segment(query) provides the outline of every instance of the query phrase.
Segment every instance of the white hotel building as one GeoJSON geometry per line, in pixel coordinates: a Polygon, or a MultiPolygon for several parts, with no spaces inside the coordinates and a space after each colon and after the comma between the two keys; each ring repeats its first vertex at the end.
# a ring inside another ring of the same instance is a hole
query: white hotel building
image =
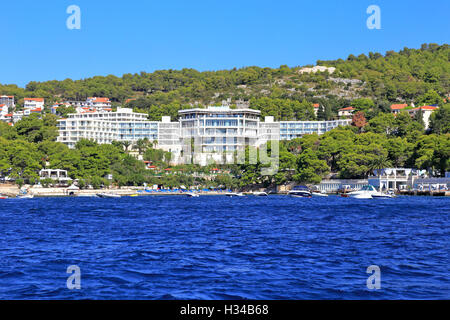
{"type": "Polygon", "coordinates": [[[235,151],[244,150],[247,145],[258,147],[270,140],[290,140],[306,134],[316,133],[320,135],[336,127],[350,124],[351,120],[347,119],[330,121],[286,121],[274,122],[273,117],[266,117],[264,122],[260,121],[260,111],[252,109],[232,109],[223,106],[215,107],[188,109],[179,111],[179,121],[171,122],[170,117],[162,117],[162,121],[149,121],[146,114],[132,112],[129,108],[118,108],[116,112],[89,112],[78,114],[70,114],[67,119],[58,120],[59,134],[58,141],[67,145],[72,149],[80,139],[92,139],[100,143],[110,143],[114,141],[136,141],[140,139],[147,138],[152,141],[157,141],[158,148],[172,152],[175,159],[180,159],[187,145],[191,145],[191,141],[195,141],[195,152],[213,155],[217,153],[217,157],[222,157],[224,152],[232,155],[235,151]]]}

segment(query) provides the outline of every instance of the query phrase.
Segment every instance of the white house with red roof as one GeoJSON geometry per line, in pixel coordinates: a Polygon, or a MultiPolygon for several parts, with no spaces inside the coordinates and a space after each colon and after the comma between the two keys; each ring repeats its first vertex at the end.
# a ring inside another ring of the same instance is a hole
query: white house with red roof
{"type": "Polygon", "coordinates": [[[5,104],[0,104],[0,116],[4,116],[4,115],[8,114],[8,106],[5,104]]]}
{"type": "Polygon", "coordinates": [[[422,117],[425,127],[425,129],[428,129],[429,127],[430,118],[432,113],[436,111],[436,110],[440,108],[437,106],[423,106],[415,108],[411,109],[408,109],[407,111],[413,118],[416,114],[416,113],[421,111],[422,113],[422,117]]]}
{"type": "Polygon", "coordinates": [[[7,123],[11,123],[12,121],[12,114],[8,113],[8,106],[5,104],[0,104],[0,121],[7,122],[7,123]]]}
{"type": "Polygon", "coordinates": [[[26,110],[30,110],[30,112],[35,113],[39,113],[43,111],[44,109],[44,98],[24,98],[24,109],[26,110]]]}
{"type": "Polygon", "coordinates": [[[91,107],[92,107],[98,110],[107,111],[112,111],[111,106],[111,100],[110,102],[109,98],[101,97],[88,97],[86,101],[86,105],[84,106],[91,107]]]}
{"type": "Polygon", "coordinates": [[[14,96],[10,96],[2,95],[0,97],[0,105],[6,104],[5,105],[11,110],[15,108],[14,96]]]}
{"type": "Polygon", "coordinates": [[[408,112],[411,117],[415,116],[417,112],[421,111],[422,112],[422,116],[425,127],[425,129],[428,129],[430,120],[431,114],[439,108],[439,107],[434,105],[430,106],[413,107],[415,106],[412,103],[412,107],[409,107],[408,104],[393,104],[390,108],[392,114],[396,115],[402,111],[404,111],[408,112]]]}
{"type": "Polygon", "coordinates": [[[317,117],[319,108],[320,108],[320,104],[313,104],[314,112],[316,117],[317,117]]]}
{"type": "Polygon", "coordinates": [[[390,105],[391,113],[396,114],[397,114],[404,109],[408,107],[408,104],[392,104],[391,107],[390,105]]]}
{"type": "Polygon", "coordinates": [[[13,121],[13,114],[11,113],[9,114],[5,114],[0,116],[0,121],[6,122],[7,123],[11,125],[12,125],[13,121]]]}
{"type": "Polygon", "coordinates": [[[105,97],[89,97],[84,101],[66,101],[61,104],[64,104],[62,105],[75,107],[78,113],[90,112],[95,110],[96,111],[104,111],[108,112],[112,111],[110,99],[105,97]]]}
{"type": "Polygon", "coordinates": [[[352,116],[355,110],[354,107],[345,107],[347,108],[342,108],[338,110],[338,116],[341,117],[348,117],[352,116]]]}

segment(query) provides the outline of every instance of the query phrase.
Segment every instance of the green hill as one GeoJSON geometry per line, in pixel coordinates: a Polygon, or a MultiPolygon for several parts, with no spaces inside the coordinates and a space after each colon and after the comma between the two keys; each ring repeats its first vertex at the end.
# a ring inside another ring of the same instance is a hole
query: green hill
{"type": "MultiPolygon", "coordinates": [[[[248,105],[254,108],[263,109],[263,114],[275,114],[277,118],[288,120],[300,115],[294,111],[298,104],[320,103],[325,107],[320,117],[326,119],[335,117],[339,108],[350,105],[353,100],[359,98],[371,98],[380,111],[386,111],[390,103],[432,103],[425,95],[436,92],[439,97],[436,102],[450,94],[450,49],[448,44],[425,44],[419,49],[404,49],[399,52],[389,51],[384,54],[376,53],[363,54],[333,61],[317,61],[317,65],[335,67],[336,72],[301,73],[302,67],[281,66],[277,68],[246,67],[239,69],[200,72],[193,69],[171,70],[162,70],[151,73],[125,74],[121,77],[110,75],[77,80],[66,79],[62,81],[29,82],[24,89],[13,85],[0,85],[0,94],[14,95],[19,105],[23,102],[23,97],[44,97],[49,105],[55,101],[72,100],[83,100],[90,96],[105,96],[110,98],[115,105],[123,105],[127,99],[138,99],[129,102],[129,106],[144,112],[150,112],[155,118],[165,113],[176,117],[178,109],[193,105],[219,104],[225,100],[231,104],[248,105]]],[[[312,118],[308,111],[299,116],[305,119],[312,118]]]]}

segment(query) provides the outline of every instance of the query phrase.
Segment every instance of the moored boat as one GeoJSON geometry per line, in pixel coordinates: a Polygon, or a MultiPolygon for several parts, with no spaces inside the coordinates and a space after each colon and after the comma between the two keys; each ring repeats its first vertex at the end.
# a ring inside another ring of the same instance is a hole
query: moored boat
{"type": "Polygon", "coordinates": [[[97,197],[104,198],[120,198],[121,196],[117,194],[109,193],[99,193],[98,192],[97,197]]]}
{"type": "Polygon", "coordinates": [[[293,197],[310,198],[312,197],[312,193],[307,186],[294,186],[294,188],[293,189],[289,191],[288,195],[293,197]]]}
{"type": "Polygon", "coordinates": [[[265,192],[253,192],[253,195],[256,196],[267,196],[269,195],[265,192]]]}
{"type": "Polygon", "coordinates": [[[374,198],[385,199],[394,198],[395,196],[396,195],[388,192],[384,193],[382,192],[379,192],[372,194],[373,199],[374,198]]]}
{"type": "Polygon", "coordinates": [[[246,196],[242,193],[229,193],[225,194],[227,197],[244,197],[246,196]]]}
{"type": "Polygon", "coordinates": [[[359,190],[346,193],[347,197],[351,198],[360,199],[373,199],[373,195],[378,193],[374,186],[370,185],[365,185],[359,190]]]}
{"type": "Polygon", "coordinates": [[[199,197],[199,194],[195,193],[186,193],[186,196],[191,197],[199,197]]]}
{"type": "Polygon", "coordinates": [[[78,197],[97,197],[97,195],[95,194],[85,194],[81,193],[75,196],[78,197]]]}
{"type": "Polygon", "coordinates": [[[328,194],[325,193],[321,191],[317,190],[316,191],[312,191],[312,193],[311,193],[313,197],[328,197],[328,194]]]}
{"type": "Polygon", "coordinates": [[[15,198],[22,199],[33,199],[34,197],[34,195],[28,194],[23,194],[19,195],[15,198]]]}

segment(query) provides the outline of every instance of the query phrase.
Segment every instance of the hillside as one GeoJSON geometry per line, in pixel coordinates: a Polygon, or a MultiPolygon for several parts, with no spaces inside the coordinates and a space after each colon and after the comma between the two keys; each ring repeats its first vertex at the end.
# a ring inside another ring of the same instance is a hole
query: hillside
{"type": "MultiPolygon", "coordinates": [[[[240,69],[201,72],[191,69],[154,71],[153,73],[125,74],[121,77],[110,75],[78,80],[67,79],[62,81],[29,82],[24,89],[14,85],[0,85],[0,94],[14,95],[19,105],[23,102],[23,97],[44,97],[48,103],[65,100],[84,100],[89,96],[105,96],[110,98],[115,105],[124,104],[127,99],[137,99],[129,102],[129,106],[144,112],[150,112],[157,117],[165,113],[176,117],[178,109],[193,105],[219,104],[224,100],[231,104],[245,105],[257,108],[276,109],[277,118],[286,119],[296,115],[292,111],[298,103],[320,103],[325,107],[321,117],[327,119],[335,117],[338,109],[351,104],[352,100],[363,97],[372,99],[380,111],[385,111],[391,103],[419,103],[424,102],[426,92],[435,91],[442,99],[450,93],[450,49],[448,44],[425,44],[419,49],[404,49],[399,52],[389,51],[384,54],[376,53],[362,54],[357,56],[351,55],[344,60],[317,61],[317,65],[337,68],[332,73],[326,72],[306,73],[304,67],[294,67],[282,66],[275,68],[248,67],[240,69]],[[289,109],[286,114],[282,114],[281,108],[289,109]]],[[[305,119],[312,117],[306,112],[305,119]]]]}

